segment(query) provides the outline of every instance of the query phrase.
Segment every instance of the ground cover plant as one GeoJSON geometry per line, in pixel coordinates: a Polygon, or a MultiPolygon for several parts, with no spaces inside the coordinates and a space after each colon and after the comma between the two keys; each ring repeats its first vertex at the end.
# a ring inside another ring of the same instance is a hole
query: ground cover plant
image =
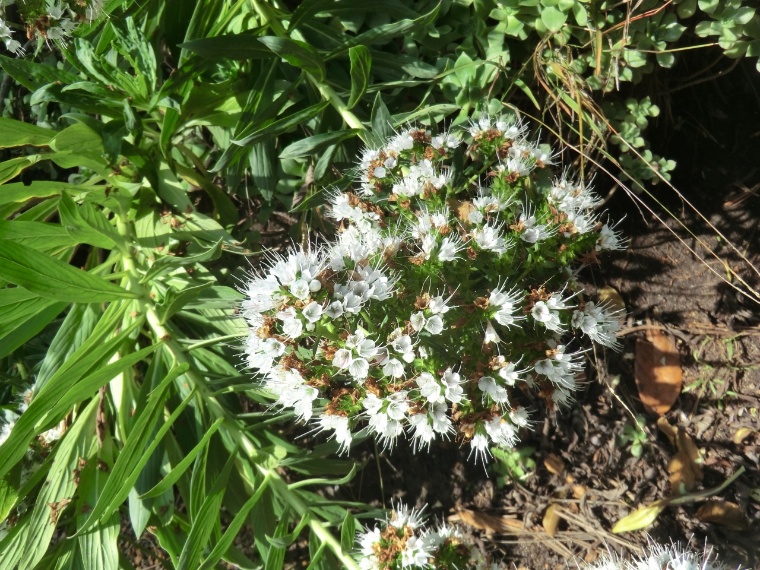
{"type": "MultiPolygon", "coordinates": [[[[604,270],[632,307],[665,305],[624,263],[622,228],[639,214],[605,191],[616,180],[637,204],[666,206],[685,145],[658,146],[652,127],[669,102],[653,88],[692,53],[709,53],[721,69],[755,73],[759,21],[751,2],[592,3],[574,0],[398,2],[200,0],[196,2],[19,0],[0,2],[0,407],[0,568],[261,567],[478,567],[487,562],[473,529],[517,537],[518,546],[486,547],[495,560],[538,567],[558,561],[540,551],[539,540],[564,557],[593,555],[598,538],[633,552],[646,542],[638,527],[688,540],[688,529],[721,544],[720,525],[737,529],[729,541],[738,564],[753,565],[748,540],[758,518],[757,408],[752,306],[758,298],[752,233],[753,174],[729,232],[717,221],[703,234],[700,217],[672,216],[687,222],[717,284],[733,295],[730,323],[706,301],[699,309],[714,320],[703,338],[689,337],[683,321],[620,323],[626,307],[592,281],[604,270]],[[637,327],[679,334],[703,373],[711,365],[721,377],[720,414],[696,381],[685,395],[699,394],[688,424],[685,403],[657,426],[640,403],[619,395],[637,327]],[[721,455],[719,442],[699,454],[709,415],[735,447],[721,455]],[[710,350],[720,334],[732,348],[726,372],[710,350]],[[720,493],[734,493],[698,512],[683,510],[720,493]],[[427,501],[433,518],[426,531],[419,511],[427,501]],[[626,539],[607,533],[622,521],[626,539]],[[689,468],[666,474],[676,459],[689,468]],[[609,427],[611,448],[598,443],[609,427]],[[425,467],[436,457],[436,476],[425,467]]],[[[680,80],[679,89],[710,78],[708,66],[680,80]]],[[[685,257],[668,251],[645,264],[685,257]]],[[[751,142],[755,114],[742,122],[751,142]]],[[[700,273],[677,281],[704,284],[700,273]]]]}

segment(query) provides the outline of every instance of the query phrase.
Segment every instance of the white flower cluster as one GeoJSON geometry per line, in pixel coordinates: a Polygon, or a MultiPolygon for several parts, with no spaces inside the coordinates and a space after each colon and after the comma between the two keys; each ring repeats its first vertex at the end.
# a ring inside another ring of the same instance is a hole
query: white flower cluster
{"type": "Polygon", "coordinates": [[[335,438],[342,453],[348,451],[356,434],[371,435],[389,449],[401,438],[409,439],[415,449],[429,447],[433,441],[453,439],[469,445],[476,459],[488,457],[492,446],[513,447],[521,429],[529,425],[530,392],[536,392],[549,408],[570,402],[584,354],[583,338],[615,348],[618,316],[607,307],[582,300],[581,291],[570,291],[565,271],[601,249],[620,249],[621,238],[592,211],[600,202],[590,189],[564,176],[558,180],[550,179],[551,150],[526,138],[527,127],[517,119],[484,117],[471,125],[468,133],[438,133],[412,127],[399,132],[378,149],[365,150],[360,160],[357,192],[336,193],[329,198],[328,214],[341,228],[335,240],[271,256],[246,285],[242,312],[251,329],[244,348],[249,367],[263,376],[263,384],[280,406],[335,438]],[[454,156],[459,153],[466,166],[455,175],[454,156]],[[485,174],[488,184],[476,182],[485,174]]]}
{"type": "Polygon", "coordinates": [[[646,553],[642,556],[629,561],[612,554],[604,557],[592,564],[582,563],[579,567],[585,570],[697,570],[739,570],[739,568],[727,566],[715,560],[710,560],[711,553],[707,548],[702,554],[683,548],[676,544],[664,546],[651,542],[646,553]]]}
{"type": "Polygon", "coordinates": [[[16,40],[12,37],[13,32],[2,18],[0,18],[0,40],[5,46],[7,50],[14,53],[19,56],[24,54],[24,51],[20,42],[16,40]]]}
{"type": "MultiPolygon", "coordinates": [[[[45,0],[39,3],[31,3],[23,2],[19,4],[19,10],[28,39],[56,40],[65,45],[68,39],[72,36],[75,29],[84,21],[91,22],[99,17],[103,12],[103,0],[45,0]]],[[[6,49],[20,56],[25,53],[20,42],[12,38],[12,31],[5,21],[0,17],[0,39],[5,45],[6,49]]],[[[0,0],[0,9],[12,4],[15,0],[0,0]]]]}
{"type": "Polygon", "coordinates": [[[359,566],[362,570],[396,570],[407,569],[412,570],[433,569],[484,570],[497,570],[498,566],[487,561],[484,555],[475,547],[467,543],[461,533],[454,527],[442,524],[436,529],[426,528],[421,512],[399,504],[380,525],[357,534],[359,566]]]}

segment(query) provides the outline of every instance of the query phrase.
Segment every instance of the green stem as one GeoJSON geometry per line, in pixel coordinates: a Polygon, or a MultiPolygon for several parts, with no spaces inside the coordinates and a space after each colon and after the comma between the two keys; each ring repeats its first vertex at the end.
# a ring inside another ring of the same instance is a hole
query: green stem
{"type": "MultiPolygon", "coordinates": [[[[172,356],[175,364],[188,364],[189,368],[185,375],[192,383],[213,417],[225,419],[219,429],[241,449],[260,472],[281,484],[277,486],[278,494],[301,516],[309,514],[310,508],[297,493],[291,491],[275,471],[276,467],[267,467],[262,464],[262,453],[258,451],[250,437],[212,394],[204,379],[193,369],[191,360],[182,346],[174,337],[169,327],[161,322],[156,306],[148,291],[140,282],[141,275],[132,248],[127,245],[121,248],[122,260],[128,281],[127,288],[140,296],[135,300],[140,311],[144,316],[156,340],[160,340],[172,356]]],[[[333,552],[347,569],[358,570],[358,565],[349,555],[343,552],[340,544],[321,521],[310,518],[308,523],[312,530],[333,552]]],[[[117,229],[125,244],[134,243],[129,224],[124,215],[116,214],[117,229]]]]}

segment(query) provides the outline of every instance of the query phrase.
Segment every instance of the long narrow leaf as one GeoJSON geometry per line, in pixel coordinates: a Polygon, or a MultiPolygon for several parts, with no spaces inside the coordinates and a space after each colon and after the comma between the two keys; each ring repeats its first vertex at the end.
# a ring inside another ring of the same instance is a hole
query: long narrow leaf
{"type": "Polygon", "coordinates": [[[121,298],[136,298],[136,294],[79,269],[37,251],[32,248],[7,240],[0,240],[0,277],[42,296],[62,301],[88,303],[112,301],[121,298]]]}

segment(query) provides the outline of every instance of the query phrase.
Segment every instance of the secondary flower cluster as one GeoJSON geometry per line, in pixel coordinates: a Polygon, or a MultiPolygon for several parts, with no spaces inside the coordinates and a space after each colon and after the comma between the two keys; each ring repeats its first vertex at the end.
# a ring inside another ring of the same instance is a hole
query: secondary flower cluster
{"type": "Polygon", "coordinates": [[[468,544],[462,534],[454,527],[442,524],[435,530],[426,527],[421,512],[400,505],[390,512],[389,517],[378,526],[357,534],[356,540],[359,545],[358,559],[361,570],[392,570],[433,568],[437,570],[495,570],[498,566],[489,562],[486,558],[475,546],[468,544]]]}
{"type": "Polygon", "coordinates": [[[663,546],[652,542],[647,549],[646,553],[639,558],[629,561],[624,560],[612,554],[603,558],[592,564],[581,564],[580,568],[587,570],[659,570],[663,569],[674,570],[729,570],[729,568],[739,568],[727,566],[715,560],[711,560],[710,551],[706,549],[704,553],[700,554],[683,548],[676,544],[663,546]]]}
{"type": "Polygon", "coordinates": [[[433,440],[454,438],[469,446],[476,459],[488,456],[490,446],[513,447],[520,429],[529,426],[529,411],[537,397],[551,409],[572,399],[588,341],[616,348],[617,315],[606,307],[584,299],[574,282],[572,271],[604,251],[622,248],[620,235],[593,211],[600,201],[590,188],[568,174],[553,177],[550,168],[554,160],[551,149],[527,138],[527,128],[519,119],[482,117],[467,130],[437,134],[410,126],[386,141],[381,148],[365,150],[361,157],[355,191],[337,192],[330,196],[328,214],[340,226],[336,239],[274,255],[245,285],[243,311],[251,330],[245,345],[248,366],[263,376],[263,383],[282,408],[292,410],[297,418],[331,434],[344,453],[358,433],[374,436],[384,447],[392,448],[401,437],[410,439],[414,448],[428,448],[433,440]]]}
{"type": "MultiPolygon", "coordinates": [[[[57,40],[65,43],[72,35],[81,22],[91,22],[103,13],[103,0],[28,0],[19,3],[19,13],[25,33],[27,39],[57,40]]],[[[4,19],[0,17],[0,41],[4,44],[7,50],[22,56],[24,52],[21,41],[13,37],[14,32],[4,19]]],[[[14,0],[0,0],[0,16],[4,16],[4,7],[14,3],[14,0]]]]}

